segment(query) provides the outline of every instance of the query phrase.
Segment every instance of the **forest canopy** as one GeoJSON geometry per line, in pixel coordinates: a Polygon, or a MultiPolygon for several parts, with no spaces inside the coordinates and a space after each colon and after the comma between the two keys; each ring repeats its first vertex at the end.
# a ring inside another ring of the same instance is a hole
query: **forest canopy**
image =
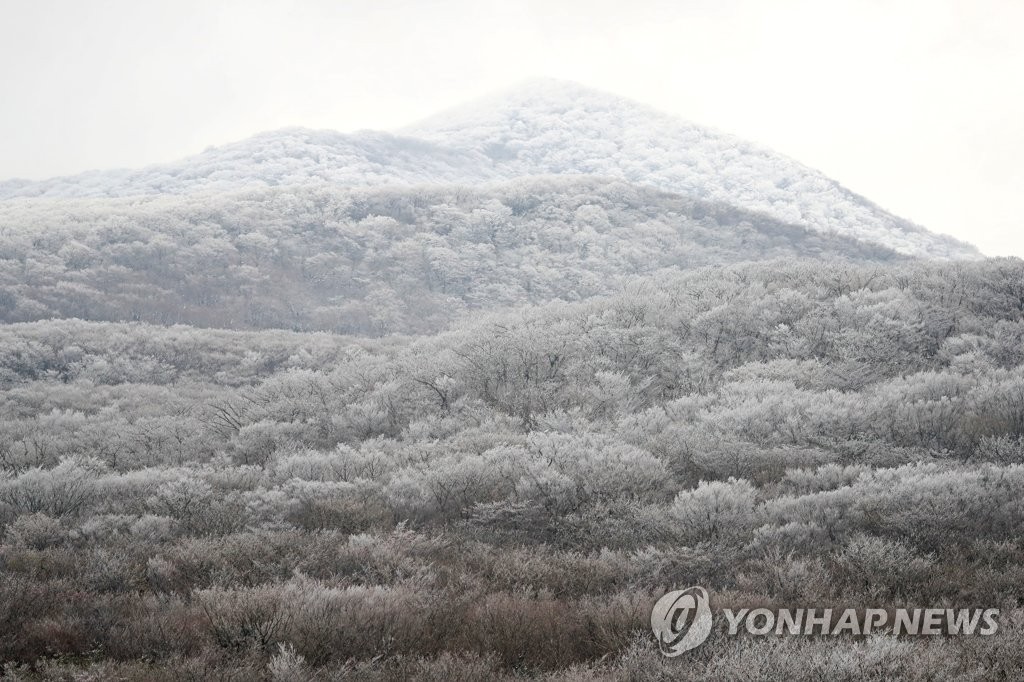
{"type": "Polygon", "coordinates": [[[469,312],[561,300],[572,301],[615,292],[633,277],[710,265],[801,256],[876,263],[907,259],[888,249],[779,222],[765,216],[604,179],[553,177],[512,182],[481,189],[458,186],[348,190],[294,187],[234,194],[88,201],[0,201],[0,321],[17,322],[59,317],[103,321],[136,321],[242,329],[278,328],[369,335],[439,331],[469,312]]]}
{"type": "MultiPolygon", "coordinates": [[[[739,599],[894,605],[943,599],[987,607],[1017,598],[1024,555],[1015,537],[1024,515],[1024,264],[1013,259],[951,264],[821,265],[812,260],[709,268],[651,276],[607,297],[491,313],[439,334],[375,339],[275,330],[251,332],[69,320],[10,324],[0,328],[0,519],[5,529],[0,551],[2,658],[30,663],[59,635],[62,651],[85,657],[98,646],[108,673],[133,670],[144,657],[178,672],[201,658],[209,666],[295,665],[304,670],[356,666],[368,675],[435,669],[443,652],[459,651],[457,669],[493,677],[523,666],[536,671],[581,664],[584,677],[610,672],[598,660],[611,653],[619,671],[664,665],[631,639],[656,594],[670,584],[701,584],[739,599]],[[474,635],[485,626],[509,628],[508,635],[474,635]],[[94,608],[67,598],[68,583],[94,608]],[[588,622],[601,628],[601,637],[585,637],[588,622]]],[[[915,641],[892,665],[969,666],[974,657],[915,641]]],[[[718,638],[705,665],[750,664],[746,654],[718,638]]],[[[798,644],[769,641],[773,661],[798,644]]],[[[1002,654],[992,665],[1019,665],[1002,654]]]]}

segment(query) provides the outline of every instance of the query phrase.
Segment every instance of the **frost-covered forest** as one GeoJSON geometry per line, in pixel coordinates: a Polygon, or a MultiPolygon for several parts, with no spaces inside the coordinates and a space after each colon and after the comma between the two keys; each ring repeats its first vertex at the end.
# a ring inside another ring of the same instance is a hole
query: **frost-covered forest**
{"type": "MultiPolygon", "coordinates": [[[[586,149],[611,122],[583,117],[571,146],[560,123],[537,127],[555,109],[570,123],[579,118],[556,97],[541,108],[503,105],[489,118],[477,107],[410,130],[428,140],[400,159],[381,149],[338,147],[319,176],[218,186],[217,171],[175,191],[115,183],[157,171],[113,173],[41,184],[7,182],[0,215],[0,677],[16,680],[304,680],[1019,679],[1024,675],[1024,540],[1024,261],[980,258],[973,248],[925,232],[837,189],[816,193],[776,183],[773,211],[699,187],[666,187],[570,159],[556,169],[551,149],[586,149]],[[720,607],[1000,608],[1000,631],[991,637],[727,637],[718,626],[707,642],[681,659],[663,658],[649,631],[650,607],[667,589],[704,585],[720,607]],[[331,174],[346,153],[375,164],[377,155],[426,171],[404,183],[391,176],[346,182],[331,174]],[[431,146],[443,137],[465,158],[491,153],[494,173],[477,181],[429,170],[456,162],[431,146]],[[540,176],[517,162],[544,155],[540,176]],[[805,208],[788,219],[783,193],[805,208]]],[[[643,137],[604,156],[640,173],[643,137]]],[[[729,166],[729,148],[689,146],[711,168],[729,166]]],[[[612,107],[606,117],[625,131],[650,112],[612,107]]],[[[704,170],[707,187],[734,176],[704,170]]],[[[703,167],[672,159],[677,176],[703,167]]],[[[256,159],[244,144],[232,169],[256,159]]],[[[760,185],[735,179],[743,197],[760,185]]],[[[740,145],[735,158],[766,153],[740,145]]]]}
{"type": "Polygon", "coordinates": [[[349,134],[294,128],[265,133],[173,163],[133,170],[101,171],[43,181],[11,180],[0,182],[0,200],[21,197],[113,197],[234,191],[240,188],[300,185],[358,187],[386,184],[404,186],[440,183],[475,185],[552,174],[601,176],[761,213],[776,220],[884,246],[909,255],[943,258],[968,258],[980,256],[973,246],[933,233],[885,211],[821,173],[759,145],[666,115],[633,101],[565,82],[539,79],[410,126],[399,135],[370,131],[349,134]]]}
{"type": "MultiPolygon", "coordinates": [[[[59,653],[43,670],[92,665],[108,676],[256,675],[289,665],[330,676],[457,675],[461,680],[571,668],[577,678],[678,674],[642,636],[652,600],[671,584],[703,584],[730,602],[893,606],[952,602],[1015,609],[1024,575],[1019,530],[1024,516],[1024,264],[997,260],[971,264],[821,267],[816,262],[718,267],[651,279],[606,298],[491,314],[437,335],[364,340],[319,333],[233,331],[69,320],[6,325],[0,332],[3,383],[0,502],[5,532],[0,554],[0,657],[24,662],[59,653]]],[[[708,642],[685,674],[729,676],[756,665],[781,675],[821,668],[852,677],[881,665],[906,677],[1021,670],[1021,631],[1010,625],[997,636],[953,644],[930,640],[708,642]]]]}
{"type": "Polygon", "coordinates": [[[125,320],[249,329],[269,327],[369,335],[438,331],[469,312],[556,300],[578,300],[615,291],[635,276],[706,265],[800,256],[878,262],[907,259],[887,248],[780,222],[762,215],[609,180],[545,177],[478,189],[464,186],[354,190],[296,187],[239,194],[82,201],[0,202],[0,321],[27,321],[60,317],[113,321],[125,320]]]}

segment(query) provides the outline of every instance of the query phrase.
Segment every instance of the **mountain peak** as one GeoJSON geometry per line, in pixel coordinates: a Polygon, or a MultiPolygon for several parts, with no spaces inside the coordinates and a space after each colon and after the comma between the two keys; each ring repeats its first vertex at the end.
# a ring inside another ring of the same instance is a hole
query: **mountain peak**
{"type": "Polygon", "coordinates": [[[331,131],[290,128],[260,134],[239,142],[212,148],[179,162],[126,171],[95,172],[38,182],[0,181],[0,199],[18,197],[124,196],[325,182],[339,186],[453,184],[471,185],[541,175],[598,175],[759,213],[785,223],[881,245],[907,255],[943,258],[977,258],[980,254],[972,246],[927,231],[883,210],[815,170],[754,143],[693,124],[635,101],[568,81],[535,77],[391,133],[368,131],[347,134],[331,131]]]}
{"type": "Polygon", "coordinates": [[[549,78],[531,78],[444,110],[401,129],[402,133],[418,136],[431,136],[439,131],[472,128],[485,121],[513,123],[526,123],[540,115],[557,115],[575,111],[575,116],[600,114],[615,111],[632,111],[639,115],[662,119],[665,115],[646,105],[612,93],[588,87],[572,81],[549,78]]]}
{"type": "Polygon", "coordinates": [[[490,159],[498,173],[505,177],[541,174],[590,174],[613,177],[704,200],[724,203],[763,213],[783,222],[881,244],[908,255],[943,258],[976,258],[981,256],[973,246],[933,233],[885,211],[816,170],[758,144],[685,121],[629,99],[567,81],[535,78],[431,117],[402,130],[405,134],[469,153],[480,153],[490,159]]]}

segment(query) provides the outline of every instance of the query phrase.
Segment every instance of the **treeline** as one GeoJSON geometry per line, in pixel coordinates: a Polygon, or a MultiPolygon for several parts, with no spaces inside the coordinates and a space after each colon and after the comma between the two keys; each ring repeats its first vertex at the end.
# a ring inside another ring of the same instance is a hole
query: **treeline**
{"type": "Polygon", "coordinates": [[[134,679],[197,677],[296,679],[498,678],[521,675],[608,679],[798,677],[943,679],[1017,678],[1024,669],[1018,614],[1024,556],[1018,532],[1024,513],[1024,262],[991,260],[971,264],[829,265],[811,261],[711,268],[650,278],[608,298],[490,314],[439,336],[366,339],[279,331],[237,332],[62,320],[9,325],[0,333],[0,524],[0,655],[14,679],[87,674],[134,679]],[[710,588],[718,605],[1003,607],[1000,635],[962,640],[734,640],[717,633],[681,668],[659,658],[647,629],[650,605],[666,589],[694,584],[710,588]]]}
{"type": "Polygon", "coordinates": [[[86,201],[54,200],[0,202],[0,321],[15,322],[60,318],[248,329],[277,328],[368,335],[438,331],[468,312],[560,300],[573,301],[616,291],[633,276],[751,260],[804,256],[875,262],[893,261],[898,256],[884,248],[781,223],[764,216],[612,181],[584,177],[530,180],[474,189],[460,186],[350,190],[305,187],[270,189],[245,194],[86,201]]]}

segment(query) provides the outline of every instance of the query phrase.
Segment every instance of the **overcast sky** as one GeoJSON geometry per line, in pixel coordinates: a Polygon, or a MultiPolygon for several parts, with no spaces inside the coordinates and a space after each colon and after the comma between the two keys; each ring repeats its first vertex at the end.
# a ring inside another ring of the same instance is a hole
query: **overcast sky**
{"type": "Polygon", "coordinates": [[[838,0],[533,0],[497,2],[481,0],[0,0],[0,177],[41,178],[96,168],[135,166],[174,159],[263,130],[295,125],[343,130],[396,128],[468,99],[537,75],[563,78],[637,99],[689,120],[758,141],[822,171],[889,210],[938,231],[973,242],[987,254],[1024,256],[1024,178],[1020,160],[1024,155],[1024,5],[1020,0],[838,0]]]}

